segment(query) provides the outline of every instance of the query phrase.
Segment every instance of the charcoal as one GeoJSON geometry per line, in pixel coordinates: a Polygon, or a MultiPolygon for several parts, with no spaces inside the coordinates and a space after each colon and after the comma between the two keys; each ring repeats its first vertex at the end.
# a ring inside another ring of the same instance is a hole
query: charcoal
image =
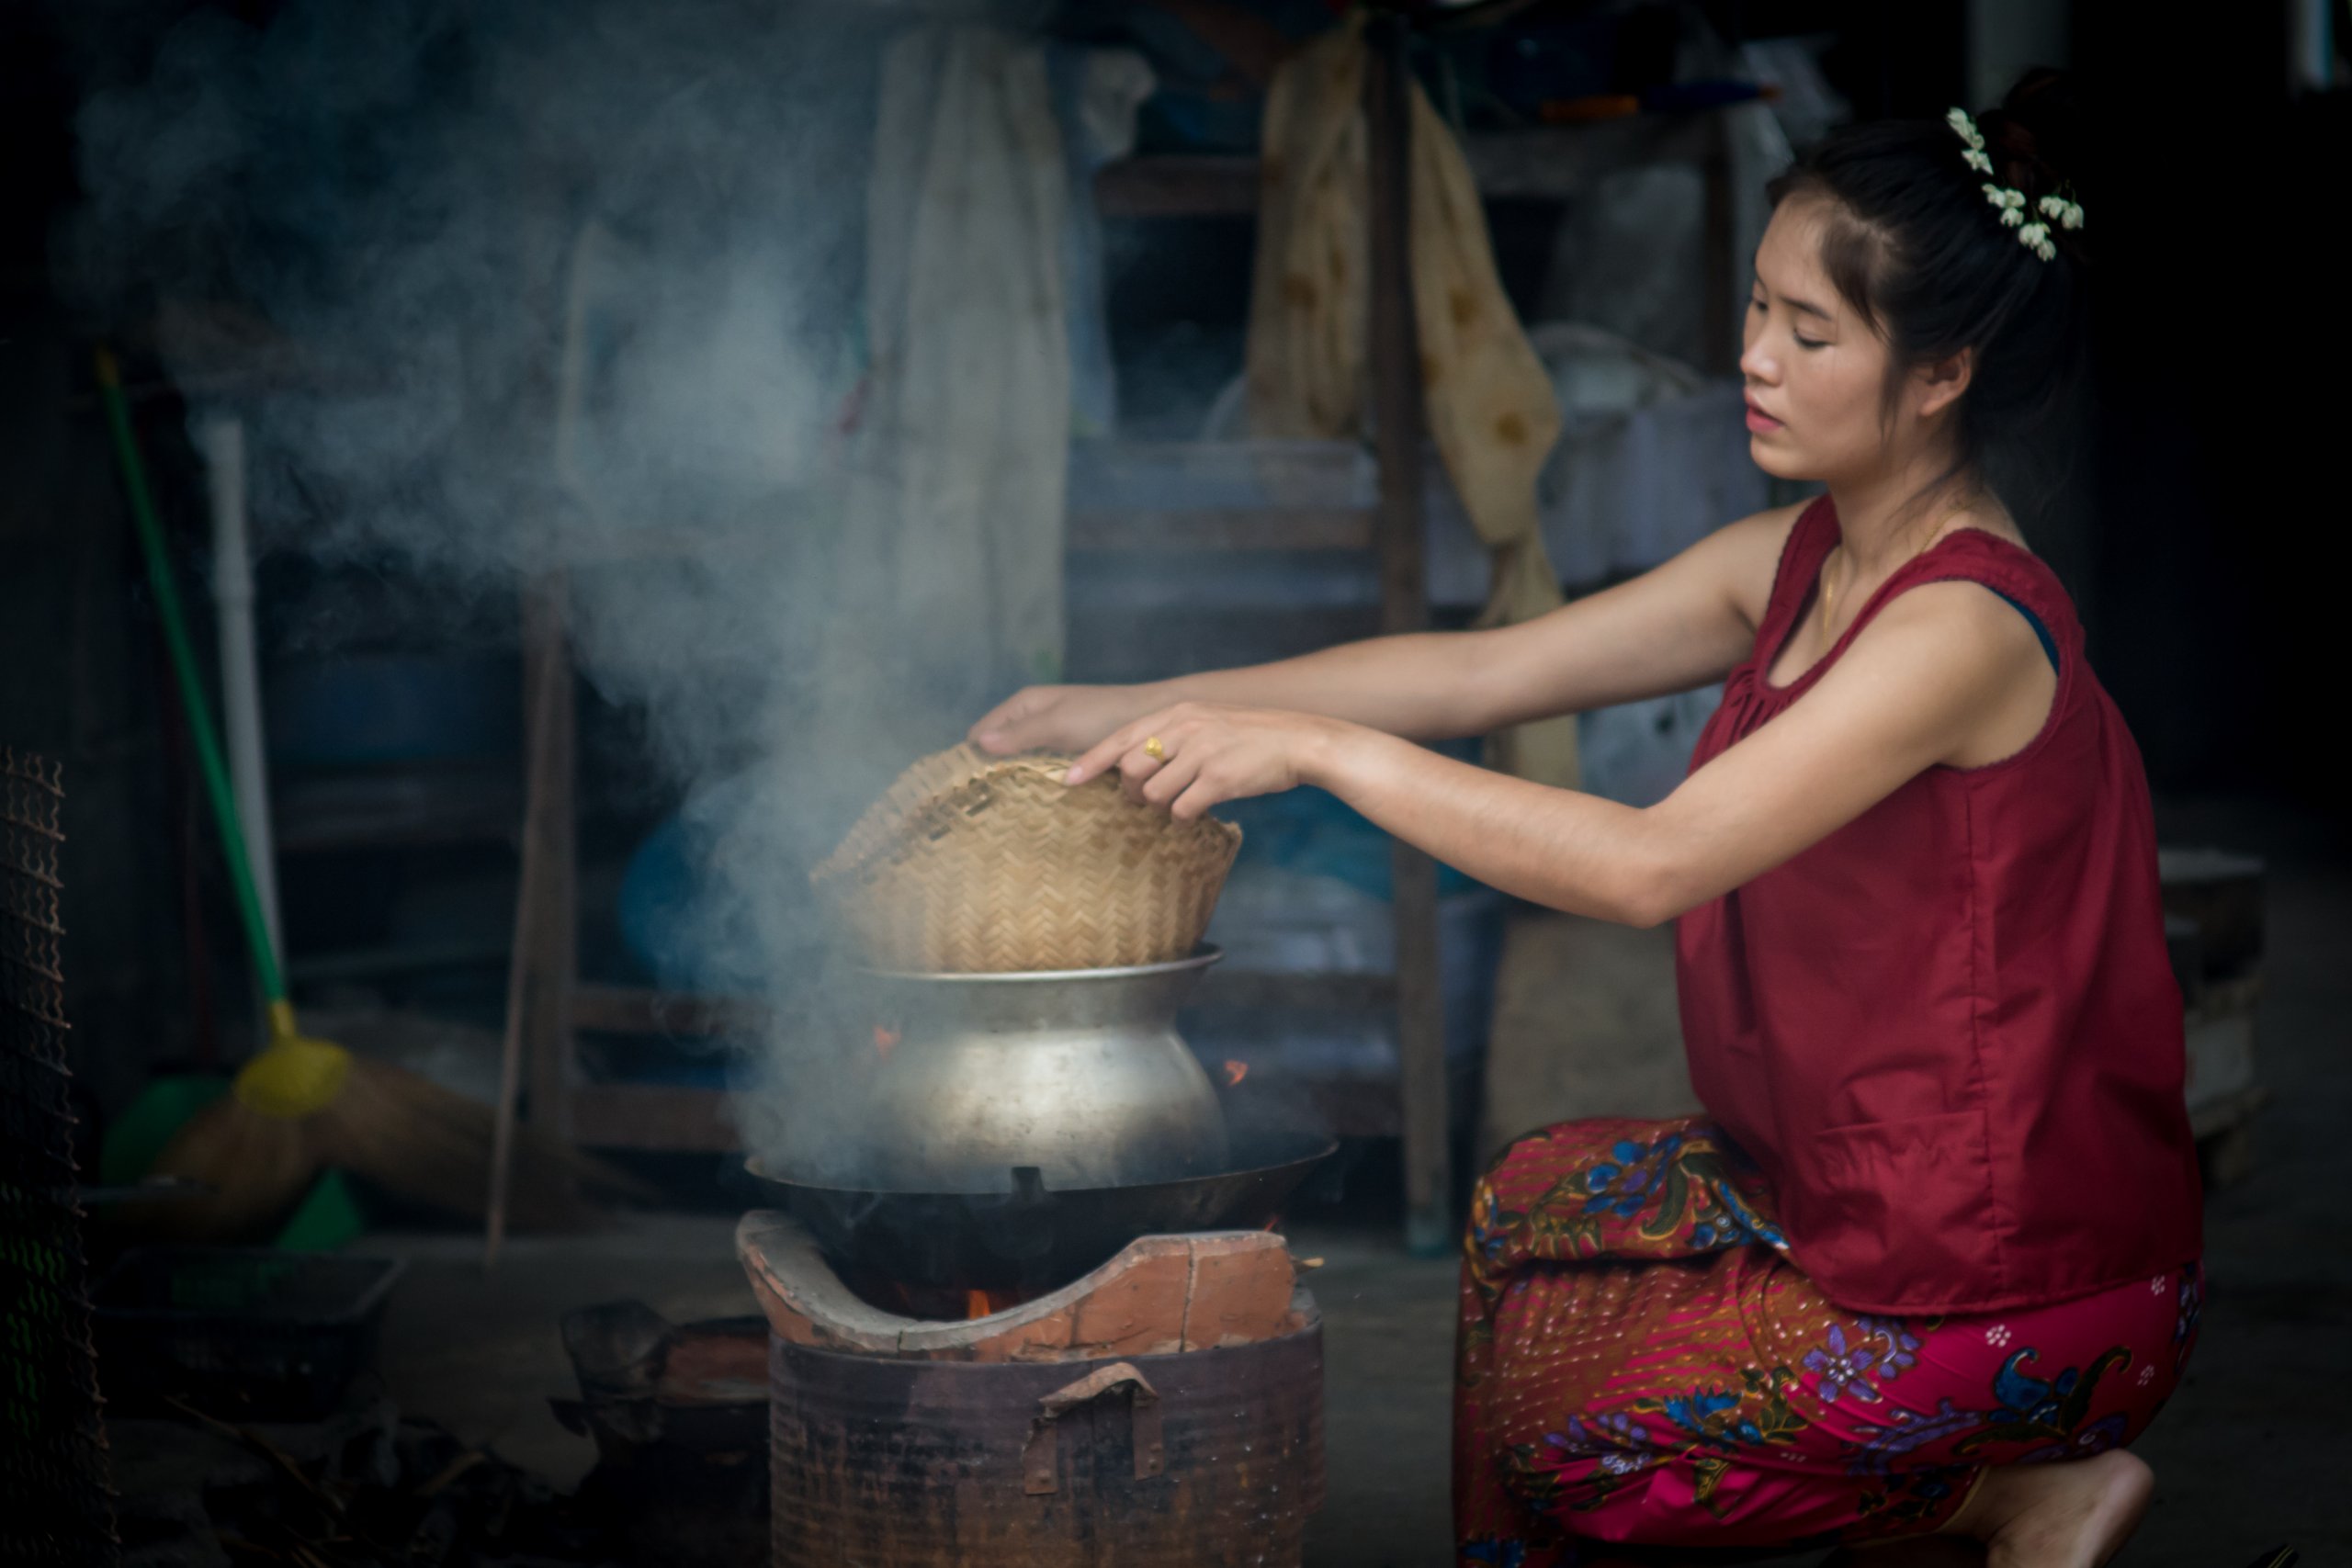
{"type": "Polygon", "coordinates": [[[311,1562],[328,1568],[634,1568],[615,1551],[610,1507],[560,1493],[546,1480],[465,1443],[434,1423],[400,1417],[390,1402],[379,1399],[314,1423],[241,1427],[191,1414],[190,1420],[113,1423],[127,1564],[139,1568],[241,1568],[246,1563],[311,1562]]]}

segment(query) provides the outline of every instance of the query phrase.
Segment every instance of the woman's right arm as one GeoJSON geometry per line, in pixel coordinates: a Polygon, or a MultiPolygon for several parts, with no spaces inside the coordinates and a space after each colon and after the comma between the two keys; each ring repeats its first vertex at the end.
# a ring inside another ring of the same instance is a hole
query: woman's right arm
{"type": "Polygon", "coordinates": [[[1466,632],[1407,634],[1352,642],[1287,660],[1131,686],[1041,686],[1023,689],[974,725],[969,737],[990,750],[1084,750],[1128,720],[1178,702],[1192,701],[1315,713],[1424,741],[1483,735],[1516,723],[1686,690],[1719,678],[1748,653],[1785,537],[1799,509],[1792,506],[1758,514],[1718,530],[1660,567],[1524,624],[1466,632]]]}

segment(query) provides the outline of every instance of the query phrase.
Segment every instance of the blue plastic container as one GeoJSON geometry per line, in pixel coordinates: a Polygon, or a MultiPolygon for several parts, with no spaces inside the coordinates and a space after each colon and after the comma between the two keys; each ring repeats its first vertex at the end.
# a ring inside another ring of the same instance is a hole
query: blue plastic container
{"type": "Polygon", "coordinates": [[[339,657],[310,664],[282,666],[271,671],[264,694],[271,761],[288,767],[337,767],[427,761],[473,760],[513,755],[519,750],[519,669],[513,656],[376,654],[339,657]]]}

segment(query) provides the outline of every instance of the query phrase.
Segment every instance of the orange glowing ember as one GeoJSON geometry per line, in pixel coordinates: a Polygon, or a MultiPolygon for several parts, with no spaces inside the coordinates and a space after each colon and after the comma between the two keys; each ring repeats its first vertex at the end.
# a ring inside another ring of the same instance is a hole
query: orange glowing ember
{"type": "Polygon", "coordinates": [[[988,1292],[981,1289],[971,1289],[967,1292],[966,1319],[976,1319],[990,1315],[994,1310],[988,1292]]]}
{"type": "Polygon", "coordinates": [[[899,1043],[901,1036],[899,1032],[876,1024],[873,1029],[873,1038],[875,1049],[877,1055],[887,1057],[889,1052],[899,1043]]]}
{"type": "Polygon", "coordinates": [[[1249,1066],[1245,1061],[1229,1059],[1223,1062],[1223,1068],[1227,1087],[1238,1086],[1248,1075],[1249,1066]]]}

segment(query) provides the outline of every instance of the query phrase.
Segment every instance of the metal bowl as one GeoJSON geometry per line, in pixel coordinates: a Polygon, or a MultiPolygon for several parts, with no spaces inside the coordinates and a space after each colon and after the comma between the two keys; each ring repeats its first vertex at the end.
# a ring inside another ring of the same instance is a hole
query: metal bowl
{"type": "Polygon", "coordinates": [[[863,988],[877,1043],[861,1092],[864,1168],[879,1174],[873,1185],[917,1191],[1009,1195],[1015,1168],[1033,1168],[1048,1190],[1115,1189],[1202,1176],[1231,1167],[1223,1111],[1213,1086],[1174,1027],[1174,1017],[1220,953],[1207,947],[1185,959],[1148,965],[1055,972],[922,974],[868,972],[863,988]]]}

